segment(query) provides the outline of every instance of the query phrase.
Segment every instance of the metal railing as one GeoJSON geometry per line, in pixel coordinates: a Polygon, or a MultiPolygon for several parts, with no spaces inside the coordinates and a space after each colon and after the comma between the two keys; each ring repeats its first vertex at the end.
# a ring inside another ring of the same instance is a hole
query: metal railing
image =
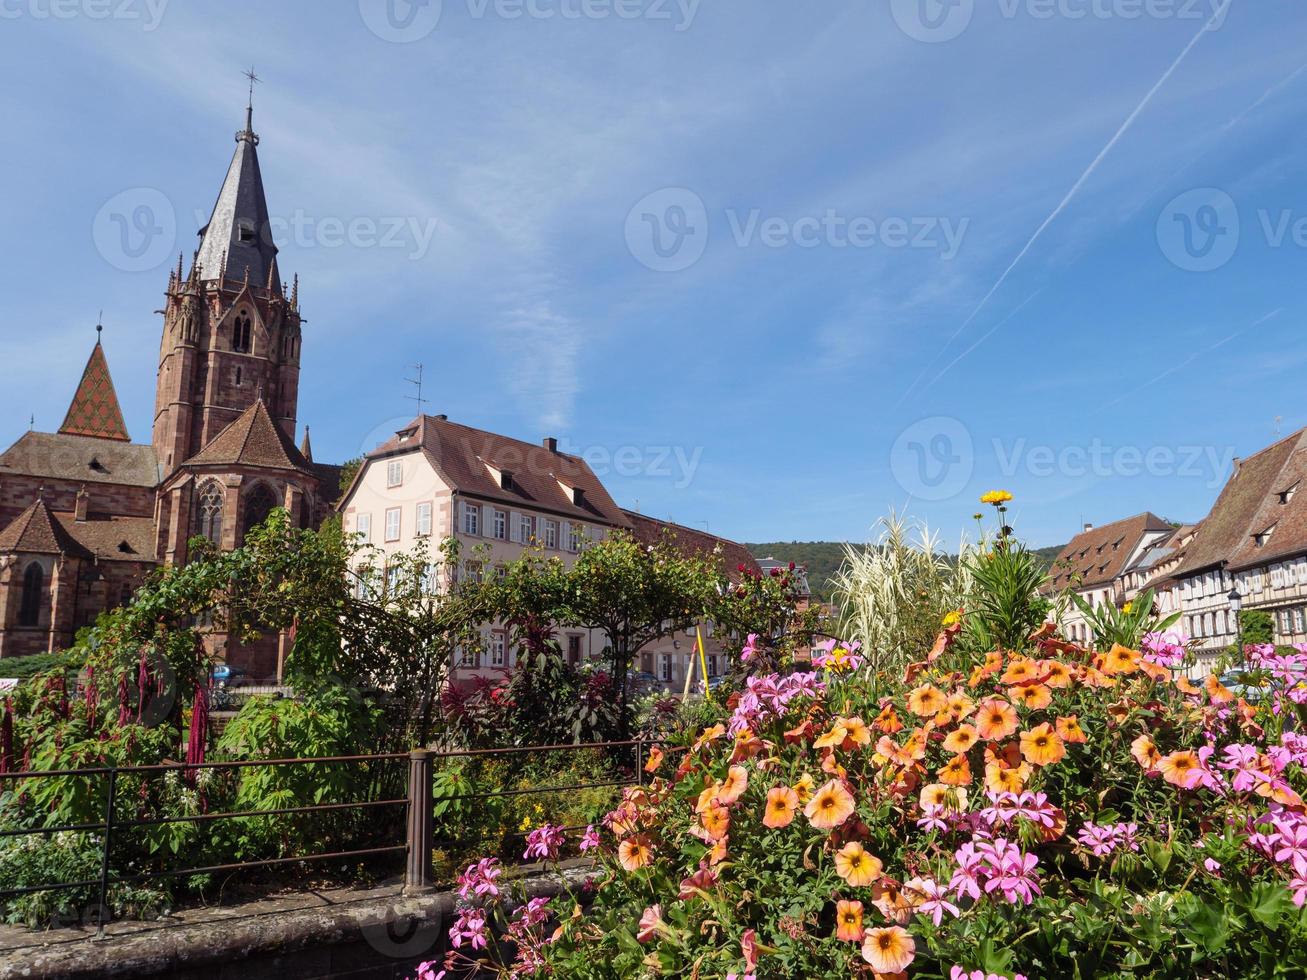
{"type": "MultiPolygon", "coordinates": [[[[644,763],[652,740],[642,738],[634,740],[488,749],[420,750],[404,753],[117,767],[97,767],[0,773],[0,792],[10,787],[21,791],[21,781],[63,778],[84,778],[102,781],[104,802],[100,821],[0,830],[0,838],[43,837],[58,833],[100,834],[102,841],[98,876],[92,879],[48,882],[0,890],[0,902],[39,892],[96,889],[99,935],[110,915],[108,902],[111,886],[173,877],[225,873],[300,863],[405,855],[404,893],[432,891],[436,885],[433,863],[436,829],[434,779],[437,763],[443,760],[497,758],[547,752],[597,751],[634,761],[632,766],[615,771],[620,778],[516,788],[496,788],[440,797],[447,802],[474,801],[542,794],[574,793],[593,789],[625,787],[644,780],[644,763]],[[201,770],[232,771],[251,768],[320,765],[360,766],[408,759],[405,796],[333,802],[271,808],[124,819],[116,812],[124,777],[194,774],[201,770]],[[210,825],[218,821],[299,816],[322,813],[371,812],[402,809],[405,822],[404,839],[369,847],[306,852],[261,859],[120,873],[114,870],[115,842],[122,843],[124,834],[134,830],[173,824],[210,825]]],[[[526,835],[521,829],[500,828],[502,838],[526,835]]]]}

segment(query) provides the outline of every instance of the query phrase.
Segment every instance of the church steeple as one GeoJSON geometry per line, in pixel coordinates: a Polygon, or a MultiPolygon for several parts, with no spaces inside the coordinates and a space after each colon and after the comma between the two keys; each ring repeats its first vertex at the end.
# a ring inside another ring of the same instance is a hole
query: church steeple
{"type": "Polygon", "coordinates": [[[103,328],[97,324],[97,340],[88,360],[78,387],[59,432],[65,434],[87,436],[126,442],[130,441],[99,336],[103,328]]]}
{"type": "Polygon", "coordinates": [[[267,205],[257,153],[259,138],[252,128],[252,77],[251,82],[251,98],[246,108],[245,127],[235,135],[237,147],[208,223],[199,232],[201,240],[197,259],[201,268],[201,277],[206,281],[242,281],[247,277],[256,284],[271,283],[274,295],[281,295],[281,285],[277,267],[277,248],[272,238],[267,205]]]}

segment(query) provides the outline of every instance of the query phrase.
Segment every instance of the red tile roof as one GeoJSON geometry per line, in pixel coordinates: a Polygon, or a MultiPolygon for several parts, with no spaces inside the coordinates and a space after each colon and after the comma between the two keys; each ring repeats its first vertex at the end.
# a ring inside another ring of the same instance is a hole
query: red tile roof
{"type": "Polygon", "coordinates": [[[1079,587],[1089,587],[1110,583],[1126,569],[1126,563],[1135,552],[1147,532],[1172,531],[1171,525],[1152,513],[1145,513],[1086,531],[1074,537],[1063,549],[1050,569],[1050,587],[1054,590],[1061,590],[1075,583],[1079,587]]]}
{"type": "Polygon", "coordinates": [[[14,519],[0,534],[0,552],[63,555],[89,559],[93,554],[75,539],[49,509],[43,499],[38,499],[14,519]]]}
{"type": "Polygon", "coordinates": [[[1192,574],[1224,564],[1235,570],[1307,552],[1307,429],[1301,429],[1238,464],[1188,549],[1185,560],[1176,573],[1179,577],[1192,574]],[[1269,530],[1271,534],[1260,547],[1255,539],[1269,530]]]}
{"type": "Polygon", "coordinates": [[[636,539],[648,545],[657,543],[669,534],[678,547],[688,554],[710,555],[720,547],[723,572],[734,582],[741,578],[740,566],[750,573],[759,574],[761,569],[751,552],[742,544],[699,530],[645,516],[626,509],[624,513],[631,525],[631,532],[636,539]]]}
{"type": "Polygon", "coordinates": [[[89,358],[65,419],[59,430],[61,434],[85,436],[126,442],[130,442],[101,343],[97,340],[89,358]]]}
{"type": "Polygon", "coordinates": [[[121,561],[154,562],[156,552],[156,529],[153,518],[112,516],[94,518],[80,522],[76,521],[74,513],[56,512],[53,516],[73,538],[100,561],[121,561]]]}
{"type": "Polygon", "coordinates": [[[296,470],[308,474],[314,474],[313,468],[283,429],[273,421],[261,398],[254,403],[183,465],[239,465],[270,469],[296,470]]]}
{"type": "Polygon", "coordinates": [[[366,456],[369,461],[421,450],[439,475],[454,491],[482,499],[537,508],[568,517],[619,527],[629,526],[627,519],[589,465],[581,458],[539,445],[458,424],[443,417],[422,415],[366,456]],[[506,487],[488,467],[512,475],[506,487]],[[579,499],[566,487],[581,490],[579,499]]]}

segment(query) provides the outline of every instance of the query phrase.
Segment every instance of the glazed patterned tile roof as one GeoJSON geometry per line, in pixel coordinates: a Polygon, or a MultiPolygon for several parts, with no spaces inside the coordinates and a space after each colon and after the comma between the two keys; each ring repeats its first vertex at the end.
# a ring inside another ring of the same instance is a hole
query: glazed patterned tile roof
{"type": "Polygon", "coordinates": [[[1210,513],[1197,532],[1176,575],[1185,576],[1226,564],[1232,571],[1307,552],[1307,429],[1301,429],[1240,463],[1222,491],[1210,513]]]}
{"type": "Polygon", "coordinates": [[[65,555],[89,559],[93,554],[72,536],[50,510],[43,499],[38,499],[11,522],[0,534],[0,552],[57,555],[65,555]]]}
{"type": "Polygon", "coordinates": [[[130,441],[108,367],[101,343],[97,340],[89,358],[65,419],[59,430],[61,434],[83,436],[126,442],[130,441]]]}
{"type": "Polygon", "coordinates": [[[670,522],[658,520],[626,509],[625,514],[631,525],[631,532],[636,539],[647,545],[652,545],[662,540],[665,534],[669,534],[680,549],[689,554],[709,555],[720,546],[723,570],[731,581],[738,582],[741,577],[740,568],[757,575],[762,570],[752,554],[744,545],[706,532],[670,522]]]}
{"type": "Polygon", "coordinates": [[[1050,590],[1057,591],[1076,583],[1078,587],[1090,587],[1110,583],[1125,570],[1130,557],[1135,554],[1145,535],[1151,532],[1171,532],[1171,525],[1152,513],[1146,512],[1142,514],[1083,532],[1072,539],[1063,549],[1050,569],[1050,590]]]}
{"type": "Polygon", "coordinates": [[[95,437],[57,433],[26,432],[0,456],[0,479],[7,473],[58,480],[155,488],[160,477],[154,448],[95,437]]]}
{"type": "Polygon", "coordinates": [[[445,483],[457,492],[487,500],[538,508],[563,516],[620,527],[628,526],[627,519],[589,465],[581,458],[539,445],[451,422],[446,417],[422,415],[366,456],[370,461],[420,448],[445,483]],[[512,475],[506,487],[491,469],[512,475]],[[579,499],[567,487],[582,491],[579,499]]]}
{"type": "Polygon", "coordinates": [[[282,428],[273,421],[262,399],[257,400],[183,465],[190,466],[221,465],[240,465],[272,469],[294,470],[313,475],[314,469],[282,428]]]}

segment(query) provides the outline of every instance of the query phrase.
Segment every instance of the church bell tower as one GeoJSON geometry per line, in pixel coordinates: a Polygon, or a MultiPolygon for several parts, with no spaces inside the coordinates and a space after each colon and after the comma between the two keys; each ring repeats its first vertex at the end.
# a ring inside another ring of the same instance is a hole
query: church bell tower
{"type": "Polygon", "coordinates": [[[301,332],[297,278],[288,294],[280,276],[257,152],[259,138],[252,129],[252,96],[242,130],[236,134],[236,149],[207,225],[199,231],[200,241],[187,274],[180,259],[168,278],[152,440],[165,478],[196,454],[261,397],[275,423],[292,439],[296,428],[301,332]]]}

